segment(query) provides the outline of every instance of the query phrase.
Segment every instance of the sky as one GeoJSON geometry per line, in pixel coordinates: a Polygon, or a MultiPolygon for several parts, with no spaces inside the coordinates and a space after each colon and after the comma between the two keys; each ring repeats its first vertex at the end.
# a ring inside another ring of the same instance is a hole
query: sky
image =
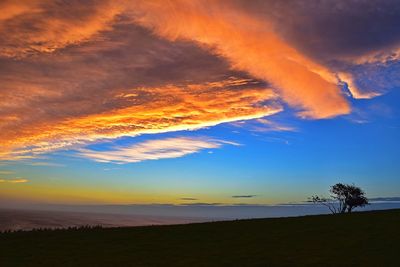
{"type": "Polygon", "coordinates": [[[353,183],[363,188],[369,197],[399,197],[400,190],[400,2],[367,0],[308,1],[182,0],[138,1],[113,0],[63,1],[41,0],[14,1],[2,0],[0,7],[0,201],[11,203],[92,204],[271,204],[301,202],[314,194],[327,194],[330,185],[338,182],[353,183]]]}

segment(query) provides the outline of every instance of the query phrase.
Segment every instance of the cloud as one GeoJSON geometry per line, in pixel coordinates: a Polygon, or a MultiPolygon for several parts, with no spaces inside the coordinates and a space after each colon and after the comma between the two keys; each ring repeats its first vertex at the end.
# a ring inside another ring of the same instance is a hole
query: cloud
{"type": "Polygon", "coordinates": [[[63,167],[66,165],[62,164],[49,162],[32,162],[28,163],[28,165],[35,166],[44,166],[59,167],[63,167]]]}
{"type": "Polygon", "coordinates": [[[191,130],[236,120],[258,118],[279,112],[283,109],[277,100],[277,95],[266,83],[252,79],[246,74],[230,70],[226,62],[187,42],[171,42],[158,38],[146,30],[133,24],[123,21],[114,25],[112,31],[101,32],[102,38],[87,41],[79,45],[64,47],[61,52],[45,53],[17,59],[0,58],[0,77],[2,84],[0,91],[0,115],[2,119],[0,126],[0,160],[23,160],[35,158],[41,154],[84,145],[106,138],[110,139],[126,136],[134,136],[145,133],[159,133],[180,130],[191,130]]]}
{"type": "Polygon", "coordinates": [[[17,178],[13,179],[0,179],[0,183],[13,183],[11,184],[20,183],[25,183],[29,182],[29,180],[21,178],[17,178]]]}
{"type": "MultiPolygon", "coordinates": [[[[373,78],[371,82],[362,82],[370,79],[371,73],[366,73],[362,70],[354,70],[354,66],[360,67],[367,65],[373,69],[372,74],[382,72],[378,69],[391,69],[391,63],[400,61],[400,31],[398,25],[400,21],[400,3],[395,0],[383,1],[375,0],[367,1],[349,0],[327,1],[309,1],[305,0],[293,1],[282,1],[276,0],[247,2],[239,0],[240,6],[261,20],[266,18],[274,25],[274,29],[289,43],[304,54],[326,66],[334,73],[339,74],[345,72],[348,80],[343,82],[347,83],[352,90],[351,95],[355,98],[371,98],[382,94],[387,91],[387,84],[379,84],[373,78]]],[[[384,75],[374,75],[380,80],[384,75]]]]}
{"type": "Polygon", "coordinates": [[[236,195],[232,196],[232,198],[253,198],[257,196],[255,195],[236,195]]]}
{"type": "MultiPolygon", "coordinates": [[[[381,80],[390,76],[376,74],[377,63],[382,71],[393,65],[399,48],[398,19],[399,4],[395,1],[326,1],[322,2],[298,1],[172,1],[167,4],[163,1],[131,1],[117,0],[63,1],[1,1],[0,7],[0,51],[0,160],[26,160],[59,150],[84,147],[88,144],[126,136],[182,130],[193,130],[226,122],[261,118],[282,111],[286,102],[303,118],[329,118],[352,111],[346,97],[371,98],[383,93],[380,87],[389,88],[398,75],[394,70],[389,79],[381,80]],[[361,82],[367,75],[373,82],[361,82]],[[348,86],[349,95],[341,88],[348,86]]],[[[284,125],[271,125],[267,127],[283,130],[284,125]]]]}
{"type": "Polygon", "coordinates": [[[370,99],[381,95],[381,93],[372,91],[368,92],[363,91],[359,89],[354,80],[353,76],[348,73],[338,73],[338,75],[339,79],[345,82],[349,91],[354,99],[370,99]]]}
{"type": "Polygon", "coordinates": [[[228,141],[204,138],[173,137],[174,138],[170,138],[155,140],[150,140],[128,146],[114,148],[106,151],[98,151],[87,149],[80,149],[79,154],[80,156],[100,162],[106,162],[122,164],[139,162],[147,160],[153,160],[182,157],[190,154],[197,153],[205,149],[212,149],[219,148],[223,145],[227,144],[232,145],[240,145],[236,143],[228,141]]]}
{"type": "Polygon", "coordinates": [[[31,0],[29,1],[5,1],[0,4],[3,15],[0,16],[0,55],[8,57],[22,57],[37,53],[49,53],[65,47],[69,45],[76,45],[86,41],[94,37],[97,33],[111,29],[111,24],[125,8],[116,1],[103,1],[89,0],[83,5],[78,1],[75,0],[66,2],[58,1],[47,1],[31,0]]]}
{"type": "Polygon", "coordinates": [[[382,1],[376,0],[363,1],[353,0],[321,1],[310,1],[306,0],[288,1],[271,0],[267,1],[254,1],[250,2],[239,0],[240,6],[260,19],[268,17],[282,36],[301,51],[321,61],[342,60],[359,64],[370,62],[382,62],[394,59],[400,48],[400,30],[397,26],[400,22],[400,3],[395,0],[382,1]]]}
{"type": "Polygon", "coordinates": [[[185,197],[184,198],[180,198],[180,200],[189,201],[199,200],[197,198],[185,197]]]}
{"type": "Polygon", "coordinates": [[[158,133],[182,130],[191,130],[237,120],[259,118],[280,112],[281,107],[273,102],[276,96],[270,89],[246,88],[247,81],[241,81],[239,87],[237,79],[230,79],[226,81],[201,84],[191,84],[184,86],[169,86],[158,88],[136,88],[129,90],[124,94],[120,93],[113,97],[123,102],[128,101],[130,105],[101,113],[58,121],[54,125],[50,122],[39,124],[34,127],[28,124],[23,129],[17,136],[3,136],[2,142],[4,146],[0,158],[7,159],[29,159],[41,154],[82,145],[91,142],[109,138],[116,138],[124,136],[133,136],[146,133],[158,133]]]}
{"type": "Polygon", "coordinates": [[[333,72],[302,54],[276,34],[271,24],[266,20],[257,20],[252,15],[230,5],[226,2],[182,1],[174,1],[167,5],[162,1],[156,1],[150,2],[145,1],[136,3],[135,8],[138,14],[135,20],[145,27],[151,29],[160,36],[167,38],[173,41],[178,39],[191,40],[207,46],[215,53],[227,59],[233,68],[247,72],[259,79],[269,82],[279,90],[282,98],[291,105],[302,109],[300,116],[314,118],[325,118],[350,113],[350,107],[337,85],[338,81],[333,72]]]}
{"type": "MultiPolygon", "coordinates": [[[[258,119],[251,120],[245,121],[237,121],[230,123],[230,125],[250,131],[255,132],[287,132],[285,131],[291,132],[295,132],[299,130],[296,127],[287,125],[277,121],[264,118],[260,118],[258,119]]],[[[239,132],[235,131],[233,132],[237,133],[239,132]]]]}
{"type": "Polygon", "coordinates": [[[261,132],[278,131],[283,131],[296,132],[297,130],[298,129],[292,126],[286,125],[285,125],[275,121],[270,120],[263,118],[260,119],[256,119],[256,123],[257,122],[262,125],[260,126],[254,126],[252,130],[261,132]]]}

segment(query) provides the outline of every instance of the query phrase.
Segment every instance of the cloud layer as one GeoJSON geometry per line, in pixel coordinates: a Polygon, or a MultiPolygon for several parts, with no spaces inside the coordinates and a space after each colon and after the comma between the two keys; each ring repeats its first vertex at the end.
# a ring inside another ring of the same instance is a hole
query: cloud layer
{"type": "Polygon", "coordinates": [[[3,150],[1,156],[6,159],[29,158],[59,149],[70,148],[98,140],[130,136],[147,133],[157,133],[182,130],[189,130],[216,125],[223,122],[229,122],[241,119],[250,119],[264,117],[280,111],[281,107],[273,102],[276,96],[272,91],[265,88],[261,90],[255,85],[249,88],[239,86],[247,85],[249,81],[228,80],[220,82],[201,84],[189,84],[183,87],[169,86],[158,88],[139,88],[126,91],[113,96],[121,104],[128,102],[128,106],[115,108],[109,111],[96,114],[67,118],[63,120],[54,122],[37,123],[35,127],[22,125],[23,132],[19,132],[12,138],[4,134],[3,141],[3,150]]]}
{"type": "Polygon", "coordinates": [[[196,1],[127,1],[91,0],[84,3],[80,1],[1,1],[0,25],[0,160],[26,159],[57,150],[81,147],[93,142],[125,136],[200,128],[226,122],[264,117],[281,111],[287,103],[299,116],[311,119],[328,118],[352,112],[347,97],[368,99],[381,94],[381,90],[362,85],[359,69],[368,64],[369,77],[378,64],[380,69],[398,59],[400,39],[398,30],[400,5],[395,1],[288,1],[196,1]]]}

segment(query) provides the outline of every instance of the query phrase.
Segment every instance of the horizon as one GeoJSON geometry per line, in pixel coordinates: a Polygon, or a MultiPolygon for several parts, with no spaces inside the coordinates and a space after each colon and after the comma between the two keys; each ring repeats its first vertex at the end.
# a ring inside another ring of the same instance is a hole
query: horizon
{"type": "Polygon", "coordinates": [[[0,6],[0,60],[0,208],[29,208],[51,206],[62,211],[63,206],[152,206],[159,205],[186,206],[280,206],[304,202],[312,195],[329,195],[329,186],[338,183],[354,184],[365,190],[368,199],[392,204],[400,202],[400,27],[400,3],[395,1],[334,1],[330,2],[296,1],[168,1],[113,1],[67,2],[35,1],[4,1],[0,6]]]}

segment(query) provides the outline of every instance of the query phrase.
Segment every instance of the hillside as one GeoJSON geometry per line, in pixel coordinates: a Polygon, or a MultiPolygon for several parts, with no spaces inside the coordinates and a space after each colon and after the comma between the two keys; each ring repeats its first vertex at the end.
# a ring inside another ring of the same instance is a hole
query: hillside
{"type": "Polygon", "coordinates": [[[400,248],[400,210],[384,211],[367,212],[336,216],[324,215],[287,218],[245,220],[183,225],[118,228],[20,232],[0,234],[0,267],[13,266],[398,266],[398,259],[400,248]]]}

